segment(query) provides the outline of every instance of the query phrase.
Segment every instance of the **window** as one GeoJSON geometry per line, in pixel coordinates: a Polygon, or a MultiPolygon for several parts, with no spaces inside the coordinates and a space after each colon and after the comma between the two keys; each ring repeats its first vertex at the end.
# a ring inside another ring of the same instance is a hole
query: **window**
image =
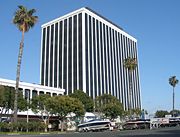
{"type": "Polygon", "coordinates": [[[73,78],[74,84],[73,82],[74,88],[75,89],[77,89],[77,15],[76,15],[74,16],[73,17],[73,78]]]}
{"type": "MultiPolygon", "coordinates": [[[[67,19],[65,19],[64,22],[64,54],[63,69],[63,88],[66,89],[67,89],[67,19]]],[[[65,95],[66,93],[68,91],[65,91],[65,95]]]]}
{"type": "Polygon", "coordinates": [[[109,28],[109,32],[110,42],[109,49],[111,61],[111,65],[109,62],[111,69],[111,74],[110,72],[111,80],[112,83],[111,84],[111,93],[114,97],[114,79],[113,72],[114,74],[113,65],[113,45],[114,47],[113,43],[112,34],[112,30],[113,29],[109,28]]]}
{"type": "Polygon", "coordinates": [[[50,85],[52,88],[53,76],[53,50],[54,46],[53,48],[54,44],[53,41],[54,43],[54,25],[51,25],[51,35],[50,48],[50,79],[49,83],[50,81],[50,85]]]}
{"type": "Polygon", "coordinates": [[[68,92],[71,93],[72,91],[72,17],[70,17],[69,20],[69,25],[68,23],[69,28],[68,35],[68,40],[69,44],[68,49],[69,53],[68,51],[68,92]]]}
{"type": "Polygon", "coordinates": [[[58,65],[59,69],[59,78],[58,76],[59,80],[59,87],[63,88],[62,87],[62,66],[63,68],[62,59],[62,41],[63,27],[63,23],[64,22],[60,21],[59,26],[59,67],[58,65]]]}
{"type": "Polygon", "coordinates": [[[30,99],[30,90],[29,89],[25,89],[25,98],[28,102],[30,99]]]}
{"type": "Polygon", "coordinates": [[[97,71],[98,75],[97,73],[98,79],[97,83],[98,81],[98,86],[97,84],[98,88],[97,86],[98,91],[96,91],[100,93],[98,94],[101,95],[101,87],[100,83],[101,85],[100,79],[101,81],[100,74],[100,54],[99,49],[100,51],[100,47],[99,40],[100,42],[99,31],[100,28],[99,27],[99,22],[100,21],[96,20],[96,31],[97,45],[97,69],[95,69],[99,71],[97,71]]]}
{"type": "Polygon", "coordinates": [[[91,96],[92,98],[93,96],[93,63],[92,56],[93,58],[92,53],[93,55],[92,50],[92,46],[93,48],[92,41],[92,26],[91,28],[92,23],[91,16],[89,16],[89,41],[90,55],[90,86],[91,92],[90,90],[91,96]]]}
{"type": "Polygon", "coordinates": [[[105,69],[104,67],[105,71],[105,82],[106,80],[105,84],[106,88],[106,93],[107,93],[109,89],[108,88],[108,81],[107,77],[108,79],[107,74],[108,76],[107,69],[107,65],[108,65],[106,61],[107,61],[106,57],[107,59],[107,51],[106,53],[107,49],[107,43],[106,45],[107,38],[107,34],[106,36],[107,32],[105,26],[105,24],[103,24],[103,30],[104,44],[104,55],[105,69]]]}
{"type": "Polygon", "coordinates": [[[54,87],[57,87],[57,65],[58,51],[58,23],[56,23],[55,26],[55,48],[54,53],[55,51],[54,56],[54,87]]]}
{"type": "Polygon", "coordinates": [[[106,31],[107,35],[106,33],[107,37],[107,57],[108,65],[107,63],[108,69],[109,83],[108,82],[109,86],[109,90],[108,88],[109,91],[107,92],[112,92],[111,89],[111,80],[110,67],[111,67],[110,60],[110,50],[109,37],[110,39],[109,29],[107,25],[106,27],[106,31]]]}
{"type": "Polygon", "coordinates": [[[36,90],[32,90],[32,97],[38,96],[37,95],[37,91],[36,90]]]}
{"type": "Polygon", "coordinates": [[[104,94],[104,65],[103,67],[104,63],[103,65],[104,58],[103,56],[104,54],[104,47],[103,40],[102,35],[103,37],[102,30],[102,24],[100,21],[100,43],[101,51],[100,49],[101,55],[101,73],[102,79],[101,77],[102,87],[102,94],[104,94]]]}
{"type": "Polygon", "coordinates": [[[93,18],[93,29],[92,27],[93,31],[93,46],[92,44],[93,49],[94,61],[94,85],[95,93],[94,91],[95,95],[96,98],[97,94],[97,82],[99,81],[96,81],[96,74],[97,76],[96,72],[97,74],[96,69],[96,51],[97,53],[96,48],[96,39],[95,26],[95,18],[93,18]]]}
{"type": "Polygon", "coordinates": [[[85,12],[85,48],[86,62],[86,92],[89,96],[89,50],[88,47],[89,49],[88,44],[88,16],[85,12]]]}
{"type": "Polygon", "coordinates": [[[43,95],[44,93],[44,91],[40,91],[39,94],[39,95],[43,95]]]}
{"type": "Polygon", "coordinates": [[[79,45],[78,49],[79,53],[78,52],[79,55],[79,89],[81,89],[82,91],[83,87],[83,65],[82,52],[83,52],[82,49],[82,13],[81,13],[79,14],[78,15],[78,37],[79,41],[78,39],[79,45]]]}
{"type": "Polygon", "coordinates": [[[46,32],[46,28],[43,28],[43,34],[42,47],[42,58],[41,71],[41,84],[44,85],[44,73],[45,65],[44,67],[45,63],[45,40],[46,32]]]}
{"type": "Polygon", "coordinates": [[[49,65],[49,32],[50,28],[48,25],[47,30],[47,35],[46,48],[46,78],[45,85],[48,86],[48,79],[49,67],[48,69],[49,65]]]}

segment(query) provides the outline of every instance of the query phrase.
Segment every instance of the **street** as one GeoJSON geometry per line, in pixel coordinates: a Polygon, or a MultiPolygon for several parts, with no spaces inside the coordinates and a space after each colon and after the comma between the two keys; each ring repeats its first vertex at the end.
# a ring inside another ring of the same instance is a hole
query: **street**
{"type": "Polygon", "coordinates": [[[0,137],[11,137],[9,136],[16,137],[129,137],[133,136],[138,137],[142,137],[146,136],[151,137],[179,137],[180,135],[180,127],[174,127],[170,128],[164,128],[149,130],[135,130],[117,131],[111,131],[97,132],[79,133],[78,132],[59,134],[50,134],[32,135],[0,135],[0,137]]]}

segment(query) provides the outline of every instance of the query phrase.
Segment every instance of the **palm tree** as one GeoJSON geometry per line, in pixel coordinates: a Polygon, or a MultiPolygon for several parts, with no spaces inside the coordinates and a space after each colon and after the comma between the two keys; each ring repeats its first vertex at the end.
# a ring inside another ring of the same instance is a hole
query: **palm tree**
{"type": "Polygon", "coordinates": [[[130,116],[131,114],[132,104],[131,100],[132,96],[132,75],[134,70],[136,69],[137,65],[137,59],[135,58],[127,57],[124,61],[124,67],[128,70],[129,74],[129,92],[130,98],[129,99],[129,103],[128,108],[129,106],[130,116]]]}
{"type": "Polygon", "coordinates": [[[27,10],[28,9],[21,5],[17,7],[20,8],[14,13],[13,22],[18,28],[22,33],[22,38],[20,43],[18,59],[16,75],[16,85],[15,89],[16,89],[15,93],[14,108],[14,116],[13,114],[14,119],[13,119],[16,124],[17,121],[17,103],[18,93],[20,77],[20,70],[22,57],[24,44],[24,33],[29,31],[31,27],[32,28],[34,26],[37,21],[38,17],[37,16],[33,16],[33,15],[36,11],[35,9],[27,10]]]}
{"type": "Polygon", "coordinates": [[[175,103],[174,95],[175,97],[174,89],[176,85],[177,83],[178,85],[178,79],[177,81],[176,76],[171,76],[169,79],[169,83],[173,88],[173,116],[174,114],[174,101],[175,103]]]}

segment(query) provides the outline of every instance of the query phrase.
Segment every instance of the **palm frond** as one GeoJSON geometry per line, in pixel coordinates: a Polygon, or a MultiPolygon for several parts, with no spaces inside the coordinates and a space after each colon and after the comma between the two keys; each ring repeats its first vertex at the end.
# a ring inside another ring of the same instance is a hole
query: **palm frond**
{"type": "Polygon", "coordinates": [[[21,32],[22,31],[24,30],[25,32],[29,31],[29,29],[33,27],[37,21],[38,20],[38,16],[33,16],[33,15],[36,11],[35,9],[27,10],[28,9],[23,6],[22,5],[18,6],[19,9],[14,13],[13,22],[21,32]]]}
{"type": "Polygon", "coordinates": [[[129,71],[135,70],[135,69],[137,66],[137,59],[135,58],[127,57],[124,61],[124,65],[126,69],[131,70],[129,71]]]}
{"type": "Polygon", "coordinates": [[[177,83],[178,85],[179,80],[175,78],[177,77],[175,76],[171,76],[169,79],[169,84],[174,87],[176,86],[177,83]]]}
{"type": "Polygon", "coordinates": [[[32,9],[28,11],[28,14],[32,16],[36,11],[35,9],[32,9]]]}

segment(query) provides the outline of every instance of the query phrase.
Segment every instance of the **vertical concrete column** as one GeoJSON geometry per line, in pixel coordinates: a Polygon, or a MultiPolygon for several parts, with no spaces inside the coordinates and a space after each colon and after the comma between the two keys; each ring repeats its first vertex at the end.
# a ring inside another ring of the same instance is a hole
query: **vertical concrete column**
{"type": "Polygon", "coordinates": [[[25,89],[22,89],[23,95],[24,99],[25,97],[25,89]]]}
{"type": "Polygon", "coordinates": [[[53,96],[53,92],[50,92],[50,96],[52,97],[53,96]]]}
{"type": "Polygon", "coordinates": [[[37,90],[37,94],[39,97],[39,90],[37,90]]]}
{"type": "Polygon", "coordinates": [[[30,89],[29,92],[29,96],[31,100],[32,98],[32,91],[34,90],[30,89]]]}

